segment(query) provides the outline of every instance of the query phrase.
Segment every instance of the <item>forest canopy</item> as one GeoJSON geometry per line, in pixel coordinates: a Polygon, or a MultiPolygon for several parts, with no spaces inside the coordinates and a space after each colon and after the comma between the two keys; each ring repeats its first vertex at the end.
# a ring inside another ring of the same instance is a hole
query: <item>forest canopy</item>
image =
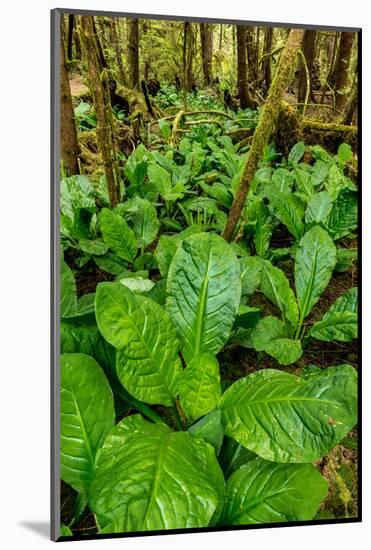
{"type": "Polygon", "coordinates": [[[358,295],[357,290],[358,174],[358,33],[352,30],[306,29],[207,22],[63,14],[60,21],[60,110],[61,378],[61,536],[309,521],[314,520],[358,517],[357,446],[358,295]]]}

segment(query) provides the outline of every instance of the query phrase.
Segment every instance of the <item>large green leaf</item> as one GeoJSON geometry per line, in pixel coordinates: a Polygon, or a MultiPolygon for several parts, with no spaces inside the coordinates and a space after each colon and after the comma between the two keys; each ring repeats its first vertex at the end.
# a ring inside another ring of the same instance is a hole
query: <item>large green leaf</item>
{"type": "Polygon", "coordinates": [[[299,313],[295,295],[284,272],[280,269],[276,267],[269,261],[262,261],[261,266],[261,270],[260,289],[263,294],[280,309],[283,315],[283,320],[287,320],[294,329],[298,322],[299,313]]]}
{"type": "MultiPolygon", "coordinates": [[[[295,167],[294,171],[296,184],[298,190],[298,194],[302,197],[305,202],[307,202],[311,200],[314,194],[314,185],[312,180],[311,175],[305,168],[303,169],[302,165],[298,165],[300,166],[295,167]]],[[[306,167],[308,165],[303,165],[306,167]]]]}
{"type": "Polygon", "coordinates": [[[333,205],[333,207],[328,219],[327,226],[329,231],[335,240],[337,240],[349,234],[357,228],[358,220],[357,193],[348,189],[344,189],[339,194],[333,205]]]}
{"type": "Polygon", "coordinates": [[[116,207],[126,218],[132,225],[134,233],[138,241],[139,246],[146,247],[154,241],[157,235],[160,225],[155,206],[149,201],[138,196],[135,196],[117,207],[116,207]]]}
{"type": "Polygon", "coordinates": [[[295,281],[296,291],[299,307],[301,321],[308,315],[318,300],[331,279],[332,273],[336,263],[336,247],[331,238],[325,230],[318,226],[315,226],[308,231],[300,241],[295,260],[295,281]]]}
{"type": "Polygon", "coordinates": [[[155,251],[155,256],[160,272],[163,277],[167,277],[168,270],[172,260],[177,250],[180,246],[184,239],[193,234],[203,231],[202,226],[195,224],[190,226],[185,230],[177,234],[171,236],[167,235],[161,235],[155,251]]]}
{"type": "Polygon", "coordinates": [[[60,308],[61,318],[73,316],[77,313],[77,300],[76,287],[74,275],[72,271],[69,267],[63,259],[61,262],[61,289],[60,308]]]}
{"type": "Polygon", "coordinates": [[[117,276],[121,275],[126,269],[128,264],[114,253],[109,252],[103,256],[93,256],[93,259],[97,266],[102,270],[117,276]]]}
{"type": "Polygon", "coordinates": [[[182,343],[182,352],[187,363],[194,355],[206,351],[217,354],[228,340],[238,309],[241,291],[240,272],[237,258],[231,247],[219,236],[208,232],[191,236],[184,240],[175,255],[169,269],[167,281],[167,310],[177,330],[182,343]]]}
{"type": "Polygon", "coordinates": [[[240,327],[246,328],[244,329],[254,328],[260,319],[261,317],[261,309],[255,307],[240,305],[233,329],[240,327]]]}
{"type": "Polygon", "coordinates": [[[86,317],[63,320],[61,323],[61,330],[60,341],[61,353],[82,353],[93,357],[104,369],[106,373],[111,370],[115,363],[115,350],[103,337],[99,331],[94,318],[86,317]]]}
{"type": "Polygon", "coordinates": [[[310,464],[275,464],[256,457],[235,471],[227,481],[225,503],[220,523],[226,525],[242,525],[280,522],[312,520],[327,493],[327,483],[314,466],[310,464]]]}
{"type": "Polygon", "coordinates": [[[98,458],[95,478],[91,488],[90,509],[95,513],[101,532],[125,532],[202,527],[209,525],[213,515],[224,495],[224,479],[216,459],[213,447],[201,440],[183,432],[174,432],[164,425],[155,425],[139,419],[134,415],[120,422],[107,438],[98,458]]]}
{"type": "Polygon", "coordinates": [[[61,355],[61,403],[60,407],[61,415],[60,427],[61,431],[61,478],[79,492],[84,492],[88,491],[94,470],[96,453],[103,443],[106,436],[114,424],[114,417],[113,396],[107,380],[98,363],[91,357],[84,354],[75,353],[61,355]]]}
{"type": "Polygon", "coordinates": [[[288,365],[297,361],[303,353],[300,340],[289,339],[288,327],[280,320],[272,316],[266,316],[258,322],[256,326],[251,333],[251,340],[256,351],[264,351],[275,358],[281,365],[288,365]]]}
{"type": "Polygon", "coordinates": [[[85,253],[94,255],[98,256],[102,256],[106,254],[108,250],[108,246],[100,239],[91,240],[87,239],[79,239],[79,248],[85,253]]]}
{"type": "Polygon", "coordinates": [[[325,188],[326,190],[333,200],[336,200],[339,194],[344,187],[345,183],[345,177],[343,173],[336,164],[332,164],[329,170],[328,176],[325,182],[325,188]]]}
{"type": "Polygon", "coordinates": [[[328,174],[329,170],[329,163],[322,160],[316,160],[315,164],[313,165],[312,172],[312,180],[315,187],[321,185],[326,178],[328,174]]]}
{"type": "Polygon", "coordinates": [[[116,359],[116,367],[118,376],[123,385],[134,397],[148,403],[156,404],[171,405],[177,393],[178,382],[182,371],[179,355],[179,342],[174,329],[164,309],[151,299],[140,295],[136,295],[123,285],[116,283],[100,283],[97,288],[96,295],[96,314],[98,326],[105,339],[117,348],[116,359]]]}
{"type": "Polygon", "coordinates": [[[217,454],[219,453],[223,440],[224,433],[223,426],[221,420],[221,413],[220,409],[216,409],[205,416],[196,422],[188,429],[188,433],[189,433],[194,437],[202,438],[203,439],[214,447],[217,454]]]}
{"type": "Polygon", "coordinates": [[[291,374],[271,369],[261,370],[237,381],[226,391],[221,400],[222,418],[226,434],[263,458],[277,462],[292,462],[296,463],[311,462],[322,457],[346,435],[355,425],[357,418],[357,378],[355,369],[347,364],[328,368],[319,376],[305,380],[291,374]]]}
{"type": "Polygon", "coordinates": [[[344,342],[349,342],[356,338],[358,332],[357,303],[357,288],[352,288],[337,299],[333,305],[329,309],[320,321],[313,325],[309,333],[310,336],[320,340],[327,341],[337,340],[344,342]]]}
{"type": "Polygon", "coordinates": [[[94,188],[87,176],[76,175],[64,178],[61,180],[61,211],[63,215],[73,220],[75,214],[77,214],[79,210],[84,209],[90,212],[95,212],[96,206],[94,196],[94,188]]]}
{"type": "Polygon", "coordinates": [[[245,256],[239,260],[241,279],[241,295],[244,296],[250,295],[254,293],[258,287],[260,282],[261,277],[261,273],[262,263],[259,257],[255,256],[245,256]]]}
{"type": "Polygon", "coordinates": [[[349,248],[337,247],[337,260],[335,268],[335,271],[340,272],[344,272],[352,268],[355,262],[358,258],[358,252],[357,248],[349,248]]]}
{"type": "Polygon", "coordinates": [[[244,447],[232,438],[225,436],[223,442],[222,447],[218,456],[218,460],[225,475],[225,479],[229,478],[231,474],[243,465],[258,457],[257,455],[244,447]]]}
{"type": "Polygon", "coordinates": [[[308,224],[325,222],[332,208],[333,202],[332,198],[325,190],[314,195],[309,202],[305,214],[305,222],[308,224]]]}
{"type": "Polygon", "coordinates": [[[123,217],[117,212],[104,208],[103,208],[99,216],[99,220],[103,238],[106,244],[121,258],[129,262],[133,262],[138,248],[136,239],[134,234],[123,217]]]}
{"type": "Polygon", "coordinates": [[[300,239],[303,233],[304,227],[303,221],[302,221],[304,213],[304,207],[302,202],[298,197],[293,194],[283,193],[272,187],[273,188],[267,188],[266,192],[270,202],[273,212],[280,222],[286,226],[288,230],[296,239],[300,239]]]}
{"type": "Polygon", "coordinates": [[[303,141],[301,141],[297,143],[292,147],[288,156],[288,162],[291,163],[296,164],[300,161],[303,156],[305,152],[305,145],[303,141]]]}
{"type": "MultiPolygon", "coordinates": [[[[184,183],[180,181],[173,185],[171,176],[169,172],[158,164],[149,164],[148,171],[148,176],[150,183],[154,184],[158,192],[165,201],[174,201],[183,198],[186,190],[184,183]]],[[[166,159],[166,157],[162,157],[162,159],[166,159]]]]}
{"type": "Polygon", "coordinates": [[[280,192],[289,193],[292,191],[294,180],[293,174],[286,169],[282,168],[278,168],[273,171],[272,177],[272,182],[268,182],[268,185],[274,184],[280,192]]]}
{"type": "Polygon", "coordinates": [[[193,357],[183,372],[179,385],[179,396],[181,405],[187,418],[195,420],[208,413],[217,407],[221,396],[220,377],[218,361],[212,353],[204,352],[193,357]]]}
{"type": "Polygon", "coordinates": [[[254,244],[257,255],[264,257],[269,248],[270,239],[271,239],[273,228],[272,220],[267,207],[260,201],[258,212],[257,219],[254,230],[254,244]]]}

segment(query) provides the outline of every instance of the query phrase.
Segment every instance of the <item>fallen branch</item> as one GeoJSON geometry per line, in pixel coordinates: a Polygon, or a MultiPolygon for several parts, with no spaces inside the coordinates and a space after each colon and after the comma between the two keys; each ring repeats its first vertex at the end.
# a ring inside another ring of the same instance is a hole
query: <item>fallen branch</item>
{"type": "Polygon", "coordinates": [[[174,120],[171,137],[170,140],[170,144],[173,148],[174,147],[176,146],[177,136],[177,131],[180,123],[184,115],[184,111],[180,110],[177,114],[174,120]]]}

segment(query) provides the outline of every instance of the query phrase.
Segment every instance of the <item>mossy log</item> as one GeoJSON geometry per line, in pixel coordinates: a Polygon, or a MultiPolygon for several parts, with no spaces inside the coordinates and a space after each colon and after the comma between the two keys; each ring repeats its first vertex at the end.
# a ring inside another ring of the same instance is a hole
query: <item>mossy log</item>
{"type": "Polygon", "coordinates": [[[289,34],[278,65],[273,82],[269,90],[267,100],[261,111],[258,124],[253,136],[251,147],[247,155],[245,166],[236,193],[223,234],[224,238],[229,241],[233,237],[234,231],[239,220],[246,198],[247,194],[265,147],[269,142],[270,137],[274,134],[276,129],[280,111],[281,100],[284,92],[292,80],[296,65],[297,55],[303,39],[304,30],[298,29],[292,29],[289,34]]]}
{"type": "Polygon", "coordinates": [[[329,152],[335,154],[338,148],[341,143],[347,143],[351,146],[353,151],[357,153],[358,147],[357,138],[358,134],[358,130],[357,126],[348,126],[343,124],[335,123],[319,122],[302,116],[297,112],[296,108],[284,101],[281,102],[276,134],[273,137],[276,143],[277,149],[285,158],[294,144],[302,140],[307,145],[313,145],[317,144],[322,146],[329,152]]]}
{"type": "Polygon", "coordinates": [[[104,172],[103,167],[103,163],[102,158],[99,152],[96,131],[94,130],[86,130],[78,133],[78,139],[80,147],[80,160],[84,173],[91,175],[102,175],[104,172]]]}

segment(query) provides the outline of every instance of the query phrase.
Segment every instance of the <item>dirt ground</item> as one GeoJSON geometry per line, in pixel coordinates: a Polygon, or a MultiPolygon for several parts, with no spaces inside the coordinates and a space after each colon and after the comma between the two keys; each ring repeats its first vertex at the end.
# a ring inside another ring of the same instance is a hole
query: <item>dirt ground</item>
{"type": "Polygon", "coordinates": [[[72,97],[78,96],[82,93],[88,92],[88,89],[83,82],[81,75],[77,74],[73,74],[71,78],[70,79],[70,85],[71,93],[72,97]]]}

